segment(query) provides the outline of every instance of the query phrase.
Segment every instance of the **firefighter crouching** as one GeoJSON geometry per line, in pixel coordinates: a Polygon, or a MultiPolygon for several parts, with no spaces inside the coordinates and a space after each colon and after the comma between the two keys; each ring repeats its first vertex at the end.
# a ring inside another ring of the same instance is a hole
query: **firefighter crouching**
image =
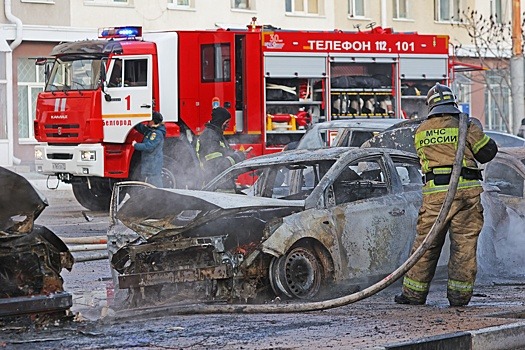
{"type": "MultiPolygon", "coordinates": [[[[458,187],[443,230],[437,235],[436,239],[422,257],[404,276],[402,294],[395,297],[395,303],[418,305],[425,304],[431,281],[434,275],[442,247],[448,230],[450,234],[450,259],[448,265],[447,297],[451,306],[466,306],[472,297],[477,270],[476,254],[478,237],[483,225],[483,210],[480,195],[483,190],[480,181],[482,177],[476,162],[485,163],[493,159],[497,152],[497,144],[486,135],[478,124],[469,119],[466,143],[458,187]]],[[[428,119],[422,122],[415,133],[415,144],[425,181],[423,188],[423,203],[420,209],[417,225],[417,233],[412,249],[412,253],[419,247],[436,220],[446,196],[459,140],[459,116],[461,112],[457,107],[455,96],[446,85],[437,84],[429,90],[426,101],[429,109],[428,119]]]]}
{"type": "Polygon", "coordinates": [[[208,183],[212,179],[223,171],[246,158],[246,153],[250,150],[242,151],[236,151],[231,148],[223,134],[224,130],[228,128],[231,117],[231,115],[225,108],[217,107],[212,110],[212,117],[210,122],[205,125],[205,129],[198,139],[196,145],[196,151],[203,173],[204,184],[208,183]]]}

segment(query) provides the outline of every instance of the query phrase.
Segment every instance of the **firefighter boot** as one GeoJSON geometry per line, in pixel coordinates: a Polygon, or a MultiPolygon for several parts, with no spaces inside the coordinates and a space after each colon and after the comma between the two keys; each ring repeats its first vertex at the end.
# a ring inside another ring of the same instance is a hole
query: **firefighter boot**
{"type": "Polygon", "coordinates": [[[426,301],[425,300],[421,300],[410,298],[404,295],[405,294],[399,294],[401,295],[397,295],[394,297],[394,301],[398,304],[418,305],[424,305],[426,301]]]}
{"type": "Polygon", "coordinates": [[[466,306],[469,304],[471,297],[471,293],[463,293],[449,289],[448,291],[447,289],[447,298],[451,307],[459,307],[466,306]]]}

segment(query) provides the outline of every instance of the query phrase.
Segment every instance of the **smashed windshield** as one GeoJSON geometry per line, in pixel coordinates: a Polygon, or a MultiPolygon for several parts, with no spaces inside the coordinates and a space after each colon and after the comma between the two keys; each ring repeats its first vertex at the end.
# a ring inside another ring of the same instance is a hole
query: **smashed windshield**
{"type": "Polygon", "coordinates": [[[100,72],[101,58],[84,58],[75,57],[70,59],[64,58],[57,58],[53,66],[45,91],[83,90],[92,90],[97,88],[99,80],[100,72]]]}

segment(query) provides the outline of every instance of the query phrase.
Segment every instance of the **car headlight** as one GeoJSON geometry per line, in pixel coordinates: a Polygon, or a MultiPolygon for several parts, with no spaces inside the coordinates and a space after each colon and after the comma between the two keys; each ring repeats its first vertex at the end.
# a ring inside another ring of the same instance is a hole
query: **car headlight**
{"type": "Polygon", "coordinates": [[[90,151],[81,151],[81,160],[84,161],[96,161],[96,151],[92,150],[88,150],[90,151]]]}
{"type": "Polygon", "coordinates": [[[41,149],[35,149],[35,160],[43,160],[43,153],[41,149]]]}

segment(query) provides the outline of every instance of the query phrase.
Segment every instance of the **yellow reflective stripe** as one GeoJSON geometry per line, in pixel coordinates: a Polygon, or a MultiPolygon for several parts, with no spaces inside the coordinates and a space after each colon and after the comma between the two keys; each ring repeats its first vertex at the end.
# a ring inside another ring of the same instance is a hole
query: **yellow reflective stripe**
{"type": "Polygon", "coordinates": [[[435,167],[433,168],[432,169],[432,173],[437,174],[451,174],[452,172],[452,168],[450,167],[446,167],[438,168],[440,167],[435,167]]]}
{"type": "Polygon", "coordinates": [[[475,154],[490,141],[490,137],[486,135],[484,135],[484,137],[473,145],[472,150],[474,154],[475,154]]]}
{"type": "MultiPolygon", "coordinates": [[[[434,180],[429,180],[425,185],[422,190],[422,193],[425,194],[441,192],[445,192],[449,190],[449,185],[436,185],[434,184],[434,180]]],[[[477,180],[465,180],[460,177],[460,180],[458,184],[458,189],[464,189],[468,188],[481,187],[481,183],[477,180]]]]}
{"type": "Polygon", "coordinates": [[[423,147],[434,145],[447,144],[458,144],[458,128],[442,128],[440,129],[432,129],[426,130],[416,133],[415,138],[415,145],[417,150],[423,147]]]}
{"type": "Polygon", "coordinates": [[[414,291],[419,292],[427,292],[429,289],[429,283],[419,282],[411,279],[405,276],[403,280],[403,286],[414,291]]]}
{"type": "Polygon", "coordinates": [[[235,165],[236,164],[234,159],[232,157],[228,156],[229,157],[225,157],[230,161],[231,165],[235,165]]]}
{"type": "Polygon", "coordinates": [[[453,290],[460,292],[473,292],[473,283],[468,282],[464,282],[455,280],[450,280],[449,278],[448,282],[448,286],[447,284],[448,289],[453,290]]]}
{"type": "Polygon", "coordinates": [[[223,153],[218,152],[215,152],[211,153],[205,156],[205,159],[208,161],[216,158],[224,156],[221,154],[223,153]]]}

